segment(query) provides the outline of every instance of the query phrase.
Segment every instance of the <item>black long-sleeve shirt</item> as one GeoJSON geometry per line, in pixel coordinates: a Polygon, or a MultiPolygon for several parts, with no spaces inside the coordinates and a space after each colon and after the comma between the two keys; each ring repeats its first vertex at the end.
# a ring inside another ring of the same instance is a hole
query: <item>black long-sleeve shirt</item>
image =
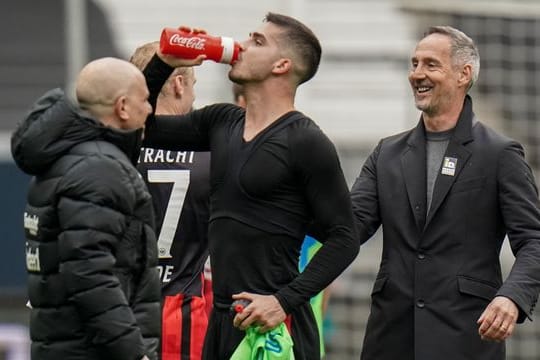
{"type": "MultiPolygon", "coordinates": [[[[326,287],[352,262],[359,250],[359,243],[354,231],[349,193],[334,146],[313,121],[299,112],[293,111],[284,115],[250,141],[243,141],[245,110],[232,104],[215,104],[182,116],[151,116],[146,127],[145,146],[177,150],[212,151],[209,240],[214,287],[215,303],[230,303],[232,294],[244,291],[262,294],[274,294],[287,313],[326,287]],[[298,273],[298,257],[308,222],[317,222],[324,231],[325,237],[323,246],[302,274],[298,273]]],[[[153,100],[172,69],[155,56],[144,71],[153,100]]]]}

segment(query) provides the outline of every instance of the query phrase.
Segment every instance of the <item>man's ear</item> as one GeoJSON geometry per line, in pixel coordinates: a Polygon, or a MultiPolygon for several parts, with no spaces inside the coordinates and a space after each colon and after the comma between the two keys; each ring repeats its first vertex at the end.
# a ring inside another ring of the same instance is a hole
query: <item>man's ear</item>
{"type": "Polygon", "coordinates": [[[125,122],[129,120],[129,114],[126,108],[127,104],[126,103],[127,98],[126,95],[122,95],[117,98],[114,104],[114,112],[117,117],[121,123],[125,122]]]}
{"type": "Polygon", "coordinates": [[[458,85],[467,87],[470,83],[472,80],[472,68],[471,64],[465,64],[462,68],[459,74],[458,81],[458,85]]]}
{"type": "Polygon", "coordinates": [[[287,58],[281,58],[275,62],[272,71],[272,73],[277,74],[282,74],[286,73],[292,69],[292,63],[291,59],[287,58]]]}
{"type": "Polygon", "coordinates": [[[174,94],[179,97],[182,97],[184,92],[185,80],[183,76],[184,75],[175,75],[172,82],[174,94]]]}

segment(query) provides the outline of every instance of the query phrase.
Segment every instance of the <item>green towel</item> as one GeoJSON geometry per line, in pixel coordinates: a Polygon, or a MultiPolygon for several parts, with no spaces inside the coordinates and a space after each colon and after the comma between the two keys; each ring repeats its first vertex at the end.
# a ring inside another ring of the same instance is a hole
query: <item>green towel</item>
{"type": "Polygon", "coordinates": [[[246,334],[244,338],[238,346],[229,360],[294,360],[293,345],[292,339],[284,323],[281,323],[279,326],[263,334],[259,333],[259,327],[250,327],[246,330],[246,334]]]}

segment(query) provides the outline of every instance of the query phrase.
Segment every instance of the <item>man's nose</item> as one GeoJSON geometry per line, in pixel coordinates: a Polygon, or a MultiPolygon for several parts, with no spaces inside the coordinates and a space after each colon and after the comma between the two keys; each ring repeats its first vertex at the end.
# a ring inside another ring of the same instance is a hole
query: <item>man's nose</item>
{"type": "Polygon", "coordinates": [[[425,73],[422,67],[420,66],[415,67],[417,68],[412,68],[410,71],[410,78],[415,79],[421,79],[425,77],[425,73]]]}

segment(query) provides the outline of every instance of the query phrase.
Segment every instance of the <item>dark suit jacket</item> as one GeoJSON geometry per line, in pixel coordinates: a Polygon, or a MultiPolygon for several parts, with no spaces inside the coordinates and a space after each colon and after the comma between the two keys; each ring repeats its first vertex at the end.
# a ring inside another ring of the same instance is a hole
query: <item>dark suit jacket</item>
{"type": "Polygon", "coordinates": [[[519,322],[532,313],[540,290],[540,214],[537,190],[531,170],[525,161],[522,145],[495,132],[479,122],[473,122],[472,101],[467,95],[463,109],[444,156],[445,169],[438,172],[430,212],[426,214],[426,144],[423,120],[414,129],[382,140],[367,160],[351,191],[355,216],[363,243],[383,224],[383,252],[381,266],[373,288],[371,312],[368,322],[362,356],[363,360],[465,360],[496,360],[504,358],[504,344],[481,341],[476,322],[487,305],[498,294],[514,300],[520,310],[519,322]],[[499,253],[506,234],[516,259],[508,279],[502,282],[499,253]]]}

